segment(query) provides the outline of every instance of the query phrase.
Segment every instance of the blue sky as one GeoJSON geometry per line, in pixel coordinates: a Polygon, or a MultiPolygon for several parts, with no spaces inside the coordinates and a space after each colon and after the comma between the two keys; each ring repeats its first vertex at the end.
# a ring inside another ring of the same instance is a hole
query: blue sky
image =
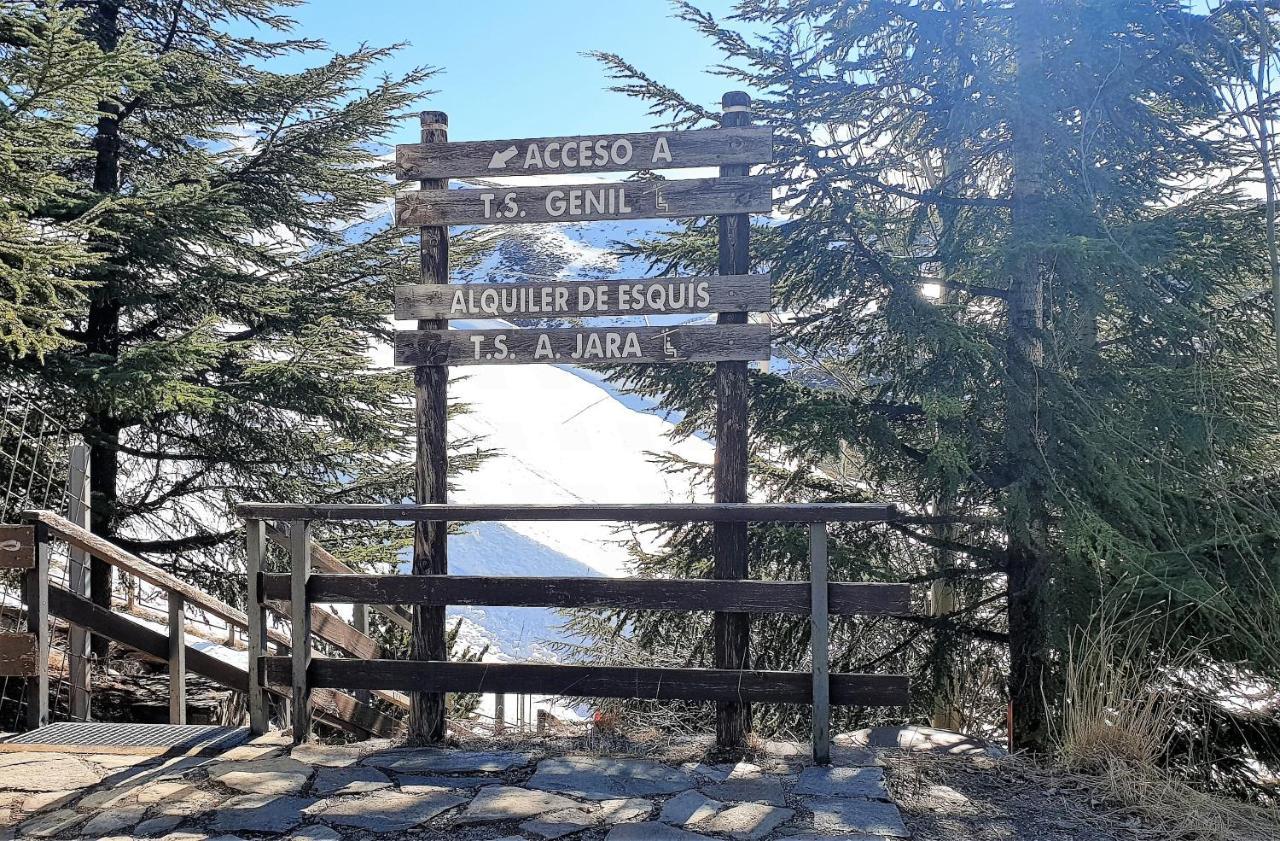
{"type": "MultiPolygon", "coordinates": [[[[423,106],[448,112],[451,140],[493,139],[645,130],[654,125],[641,102],[606,90],[608,81],[600,65],[580,53],[595,49],[619,53],[639,67],[704,103],[714,104],[731,83],[708,72],[719,56],[709,42],[673,16],[668,0],[314,0],[289,12],[298,22],[297,34],[324,39],[333,50],[347,51],[364,42],[374,45],[409,42],[394,61],[384,67],[390,73],[424,63],[443,69],[430,86],[440,91],[423,106]]],[[[697,5],[721,17],[729,11],[732,0],[702,0],[697,5]]],[[[406,124],[390,142],[416,142],[416,125],[406,124]]]]}

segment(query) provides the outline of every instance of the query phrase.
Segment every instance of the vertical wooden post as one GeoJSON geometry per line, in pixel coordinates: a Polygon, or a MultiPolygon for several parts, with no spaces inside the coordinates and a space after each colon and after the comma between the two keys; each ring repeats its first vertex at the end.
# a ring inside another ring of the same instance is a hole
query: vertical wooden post
{"type": "Polygon", "coordinates": [[[825,523],[812,523],[810,529],[811,631],[812,689],[812,750],[815,764],[830,765],[830,732],[829,665],[828,564],[827,527],[825,523]]]}
{"type": "MultiPolygon", "coordinates": [[[[90,636],[86,628],[73,624],[68,627],[68,661],[70,692],[70,716],[72,720],[88,722],[91,718],[90,671],[90,636]]],[[[89,449],[84,443],[71,446],[68,482],[67,519],[87,530],[90,526],[89,449]]],[[[71,593],[90,598],[90,554],[73,546],[69,552],[68,575],[68,587],[71,593]]]]}
{"type": "Polygon", "coordinates": [[[291,620],[292,684],[292,739],[294,744],[301,744],[307,740],[310,728],[309,689],[307,683],[307,674],[311,652],[310,629],[310,612],[307,594],[307,583],[310,573],[310,521],[302,520],[291,523],[289,532],[291,569],[290,616],[291,620]]]}
{"type": "Polygon", "coordinates": [[[28,631],[36,636],[37,656],[36,674],[26,680],[26,726],[30,731],[48,724],[49,712],[49,664],[50,634],[48,608],[48,592],[51,545],[48,527],[38,521],[34,526],[36,552],[34,566],[25,572],[23,586],[28,631]]]}
{"type": "Polygon", "coordinates": [[[506,695],[503,693],[495,693],[494,721],[494,735],[500,734],[505,731],[505,701],[506,695]]]}
{"type": "MultiPolygon", "coordinates": [[[[448,367],[441,365],[415,367],[416,442],[415,500],[420,504],[443,503],[447,501],[447,426],[446,422],[448,367]]],[[[442,661],[447,660],[445,606],[413,605],[412,657],[419,660],[442,661]]],[[[447,522],[419,522],[415,524],[412,573],[416,575],[447,574],[447,522]]],[[[415,743],[438,743],[445,738],[445,697],[443,693],[412,692],[408,739],[415,743]]],[[[429,226],[420,228],[420,275],[422,284],[446,284],[449,276],[449,252],[447,227],[429,226]]],[[[444,112],[425,111],[420,114],[422,143],[446,142],[448,138],[448,118],[444,112]]],[[[430,179],[419,182],[422,190],[447,190],[448,179],[430,179]]],[[[431,330],[447,329],[447,322],[442,320],[418,320],[418,329],[431,330]]]]}
{"type": "MultiPolygon", "coordinates": [[[[747,366],[743,361],[716,362],[715,376],[717,403],[714,467],[714,501],[720,503],[747,502],[747,366]]],[[[713,617],[714,666],[723,669],[749,668],[749,614],[716,612],[713,617]]],[[[713,528],[714,577],[718,579],[743,579],[748,577],[748,525],[744,523],[716,523],[713,528]]],[[[749,217],[746,213],[718,217],[719,273],[723,275],[747,274],[750,270],[749,247],[749,217]]],[[[721,747],[741,747],[750,729],[750,705],[740,702],[717,702],[716,711],[717,744],[721,747]]],[[[723,115],[720,123],[728,128],[750,125],[750,97],[742,92],[728,92],[722,98],[723,115]]],[[[720,324],[741,324],[747,321],[746,313],[721,313],[716,320],[720,324]]],[[[750,173],[747,165],[720,166],[720,176],[738,176],[750,173]]]]}
{"type": "Polygon", "coordinates": [[[185,600],[178,594],[172,591],[167,594],[169,619],[168,638],[168,663],[170,694],[170,724],[183,725],[187,724],[187,710],[185,640],[185,600]]]}
{"type": "Polygon", "coordinates": [[[247,519],[245,525],[246,533],[247,613],[248,625],[247,634],[248,696],[247,700],[251,735],[263,735],[268,728],[268,713],[267,698],[263,682],[262,659],[267,653],[266,618],[264,603],[261,592],[261,580],[265,548],[265,532],[263,520],[247,519]]]}
{"type": "MultiPolygon", "coordinates": [[[[368,605],[362,603],[352,604],[352,627],[362,634],[368,635],[369,631],[368,610],[368,605]]],[[[372,696],[369,689],[353,689],[352,695],[362,704],[370,704],[372,696]]]]}

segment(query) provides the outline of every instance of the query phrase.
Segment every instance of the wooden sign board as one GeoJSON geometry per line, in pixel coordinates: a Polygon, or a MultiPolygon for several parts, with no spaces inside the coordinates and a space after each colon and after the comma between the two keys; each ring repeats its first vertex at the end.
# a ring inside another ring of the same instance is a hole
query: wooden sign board
{"type": "Polygon", "coordinates": [[[600,281],[568,281],[439,285],[425,284],[403,285],[395,287],[395,317],[399,319],[521,318],[534,317],[584,317],[725,312],[762,312],[771,309],[770,278],[767,274],[736,276],[700,276],[600,281]]]}
{"type": "Polygon", "coordinates": [[[733,360],[765,360],[771,355],[769,325],[693,325],[670,327],[607,328],[593,329],[519,329],[440,331],[399,331],[395,338],[395,364],[409,366],[549,363],[554,364],[600,364],[702,362],[733,360]]]}
{"type": "Polygon", "coordinates": [[[29,569],[35,566],[35,527],[28,525],[0,525],[0,569],[29,569]]]}
{"type": "Polygon", "coordinates": [[[772,129],[766,126],[583,136],[571,136],[471,142],[403,144],[396,147],[396,177],[402,180],[441,179],[475,176],[509,176],[629,171],[761,163],[772,161],[772,129]]]}
{"type": "Polygon", "coordinates": [[[767,176],[742,176],[734,177],[661,181],[640,181],[553,186],[444,190],[421,190],[402,194],[396,198],[395,223],[401,227],[553,222],[682,217],[770,212],[772,205],[770,181],[767,176]]]}

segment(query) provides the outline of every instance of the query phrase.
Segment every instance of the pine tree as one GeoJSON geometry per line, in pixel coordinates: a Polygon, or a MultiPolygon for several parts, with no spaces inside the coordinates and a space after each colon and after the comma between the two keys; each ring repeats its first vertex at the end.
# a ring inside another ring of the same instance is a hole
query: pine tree
{"type": "MultiPolygon", "coordinates": [[[[909,515],[887,527],[834,529],[832,580],[949,581],[958,589],[955,614],[900,624],[843,620],[833,628],[833,670],[907,669],[927,688],[942,663],[965,673],[987,727],[1003,723],[1003,703],[984,675],[1008,673],[1016,745],[1042,749],[1046,740],[1045,704],[1056,696],[1052,665],[1068,634],[1110,587],[1125,586],[1135,611],[1156,605],[1179,618],[1181,638],[1205,637],[1238,602],[1272,603],[1279,524],[1272,498],[1252,492],[1258,477],[1275,473],[1274,418],[1264,404],[1276,381],[1256,352],[1271,343],[1258,208],[1211,175],[1232,169],[1232,152],[1208,130],[1222,110],[1214,89],[1228,71],[1230,48],[1212,17],[1188,13],[1176,0],[935,3],[904,0],[744,0],[735,12],[754,37],[685,5],[681,14],[723,50],[727,77],[758,95],[753,111],[777,131],[774,172],[785,219],[756,229],[757,268],[774,274],[776,310],[794,315],[776,337],[788,364],[751,376],[753,468],[761,493],[782,501],[896,501],[909,515]]],[[[708,663],[703,624],[622,612],[578,619],[578,627],[598,636],[631,631],[635,645],[681,662],[708,663]]],[[[681,432],[714,428],[709,371],[682,366],[619,370],[632,389],[658,395],[685,415],[681,432]]],[[[648,100],[654,116],[673,128],[707,124],[715,115],[617,56],[602,55],[622,92],[648,100]]],[[[713,226],[694,219],[681,232],[629,248],[666,272],[714,270],[713,226]]],[[[641,574],[705,577],[710,557],[704,529],[673,530],[664,552],[636,557],[641,574]]],[[[806,578],[801,536],[773,526],[752,531],[752,576],[806,578]]],[[[808,630],[798,621],[754,623],[752,645],[757,668],[802,668],[808,630]]],[[[1272,669],[1262,640],[1215,638],[1213,656],[1272,669]]],[[[775,727],[799,723],[795,710],[762,709],[760,724],[775,727]]]]}
{"type": "Polygon", "coordinates": [[[66,174],[69,167],[89,154],[77,130],[95,117],[98,100],[121,84],[131,71],[134,58],[127,49],[105,55],[80,31],[81,13],[50,0],[0,6],[0,356],[42,355],[62,342],[58,329],[64,319],[83,299],[88,286],[76,273],[89,259],[84,240],[95,224],[92,214],[68,221],[58,217],[66,203],[83,201],[84,187],[66,174]]]}
{"type": "MultiPolygon", "coordinates": [[[[420,96],[432,70],[420,67],[399,76],[377,76],[377,68],[396,48],[361,47],[295,72],[272,70],[272,58],[316,53],[321,43],[289,36],[291,21],[265,0],[95,0],[82,4],[84,33],[104,56],[139,52],[145,70],[98,101],[96,123],[77,126],[87,137],[88,158],[67,162],[60,175],[77,183],[79,199],[61,210],[67,223],[97,216],[88,244],[95,261],[80,265],[76,280],[88,284],[88,301],[60,327],[64,343],[41,358],[24,357],[7,373],[35,381],[45,402],[80,431],[91,448],[92,530],[133,551],[146,554],[215,593],[237,596],[240,587],[224,573],[239,550],[232,507],[240,501],[399,501],[411,494],[413,444],[410,378],[370,359],[372,350],[390,339],[391,286],[416,278],[416,249],[385,221],[394,187],[383,140],[420,96]]],[[[91,573],[95,600],[109,599],[110,567],[98,563],[91,573]]],[[[472,455],[460,451],[452,467],[465,470],[472,455]]]]}

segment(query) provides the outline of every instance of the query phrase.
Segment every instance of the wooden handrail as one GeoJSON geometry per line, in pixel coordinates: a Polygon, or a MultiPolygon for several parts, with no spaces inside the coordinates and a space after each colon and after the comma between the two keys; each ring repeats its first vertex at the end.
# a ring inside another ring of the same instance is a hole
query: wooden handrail
{"type": "MultiPolygon", "coordinates": [[[[88,553],[170,594],[175,594],[187,603],[218,617],[240,629],[248,629],[247,614],[196,588],[169,573],[113,544],[101,537],[50,511],[37,510],[24,512],[22,517],[44,524],[50,532],[72,546],[88,553]]],[[[349,654],[367,656],[369,647],[377,644],[349,626],[340,629],[327,619],[336,619],[313,607],[313,613],[323,614],[312,626],[317,635],[349,654]]],[[[387,691],[374,694],[406,710],[409,705],[408,698],[401,693],[387,691]]],[[[267,629],[267,637],[283,648],[292,648],[291,636],[275,629],[267,629]]]]}
{"type": "Polygon", "coordinates": [[[713,522],[776,522],[799,523],[839,522],[887,522],[898,518],[897,506],[891,504],[865,503],[795,504],[721,503],[682,504],[563,504],[492,505],[456,504],[395,505],[336,504],[243,503],[237,506],[237,514],[248,519],[317,520],[376,520],[425,522],[448,521],[606,521],[650,523],[713,522]]]}

